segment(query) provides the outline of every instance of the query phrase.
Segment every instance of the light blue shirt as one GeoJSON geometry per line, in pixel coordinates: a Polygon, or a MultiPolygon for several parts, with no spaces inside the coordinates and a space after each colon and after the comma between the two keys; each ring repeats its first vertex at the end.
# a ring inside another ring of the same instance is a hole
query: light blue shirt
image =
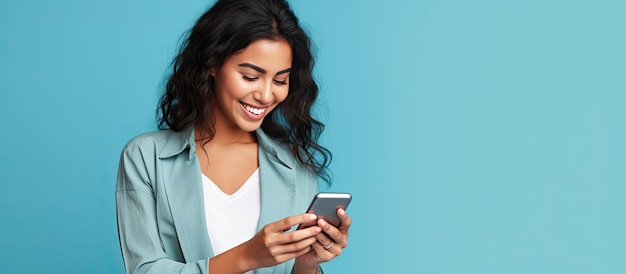
{"type": "MultiPolygon", "coordinates": [[[[201,173],[197,158],[194,137],[194,131],[192,127],[184,131],[178,132],[166,130],[144,134],[133,139],[127,144],[122,153],[119,168],[116,191],[117,215],[119,238],[127,273],[208,273],[207,264],[209,258],[214,256],[207,230],[205,218],[201,173]]],[[[311,199],[317,192],[317,175],[297,162],[288,146],[271,138],[259,129],[256,133],[259,146],[258,154],[261,188],[261,210],[257,231],[267,224],[277,221],[288,216],[304,213],[311,199]]],[[[294,259],[276,266],[256,270],[256,274],[283,273],[291,273],[294,259]]]]}

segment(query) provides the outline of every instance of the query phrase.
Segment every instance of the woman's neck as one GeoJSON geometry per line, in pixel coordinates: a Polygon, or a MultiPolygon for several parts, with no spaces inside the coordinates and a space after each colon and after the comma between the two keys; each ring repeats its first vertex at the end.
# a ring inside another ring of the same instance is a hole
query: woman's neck
{"type": "MultiPolygon", "coordinates": [[[[215,111],[214,115],[215,119],[214,128],[214,134],[213,138],[209,142],[209,143],[221,145],[242,144],[256,143],[256,136],[255,132],[248,132],[243,130],[236,125],[227,121],[223,115],[220,111],[215,111]]],[[[196,140],[201,139],[209,137],[205,134],[198,130],[198,126],[196,126],[195,135],[196,133],[196,140]]]]}
{"type": "Polygon", "coordinates": [[[247,144],[256,142],[256,135],[254,132],[250,132],[244,131],[235,125],[226,125],[225,123],[221,123],[217,119],[214,127],[215,133],[213,138],[210,142],[217,144],[229,144],[242,143],[247,144]]]}

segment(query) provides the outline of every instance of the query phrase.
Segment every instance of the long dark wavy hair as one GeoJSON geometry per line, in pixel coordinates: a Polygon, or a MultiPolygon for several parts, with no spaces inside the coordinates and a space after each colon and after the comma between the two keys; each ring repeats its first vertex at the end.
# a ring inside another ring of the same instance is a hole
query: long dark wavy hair
{"type": "Polygon", "coordinates": [[[189,32],[172,64],[173,71],[168,80],[157,111],[159,129],[183,130],[190,126],[194,126],[205,136],[209,136],[203,140],[208,143],[215,134],[215,119],[212,113],[211,104],[215,97],[214,79],[210,74],[211,69],[219,69],[230,56],[246,47],[253,42],[262,39],[276,40],[283,39],[291,46],[293,57],[287,98],[265,117],[261,127],[266,134],[289,144],[298,161],[330,184],[330,175],[327,168],[332,158],[330,151],[319,144],[318,140],[325,125],[311,116],[311,109],[318,95],[318,87],[312,76],[314,61],[311,51],[311,40],[299,25],[298,20],[287,2],[283,0],[219,0],[205,13],[199,19],[189,32]]]}

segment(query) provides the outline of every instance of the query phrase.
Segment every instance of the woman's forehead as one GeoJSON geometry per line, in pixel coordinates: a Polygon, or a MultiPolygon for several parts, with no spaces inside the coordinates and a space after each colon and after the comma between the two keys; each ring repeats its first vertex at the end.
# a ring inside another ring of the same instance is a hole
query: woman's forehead
{"type": "Polygon", "coordinates": [[[241,64],[251,64],[268,72],[269,73],[273,73],[290,68],[292,63],[292,50],[290,45],[284,39],[277,40],[261,39],[252,43],[242,50],[232,55],[226,62],[229,65],[237,66],[241,64]]]}

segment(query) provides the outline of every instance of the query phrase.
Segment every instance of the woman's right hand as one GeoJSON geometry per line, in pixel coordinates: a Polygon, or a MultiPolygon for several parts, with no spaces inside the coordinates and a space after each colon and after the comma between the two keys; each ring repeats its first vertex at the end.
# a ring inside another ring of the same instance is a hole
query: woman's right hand
{"type": "Polygon", "coordinates": [[[301,214],[288,217],[273,223],[268,224],[261,229],[253,238],[241,245],[244,260],[247,261],[247,268],[252,269],[276,265],[309,252],[313,243],[317,241],[315,236],[321,232],[321,228],[315,225],[310,227],[289,232],[286,232],[296,225],[313,221],[317,218],[315,214],[301,214]]]}
{"type": "Polygon", "coordinates": [[[312,249],[312,244],[317,241],[316,236],[323,230],[317,225],[306,228],[288,232],[293,226],[304,223],[309,223],[317,218],[315,214],[301,214],[288,217],[273,223],[268,224],[261,229],[253,238],[227,251],[209,259],[208,268],[210,273],[243,273],[247,271],[263,267],[273,266],[299,256],[308,252],[312,249]]]}

